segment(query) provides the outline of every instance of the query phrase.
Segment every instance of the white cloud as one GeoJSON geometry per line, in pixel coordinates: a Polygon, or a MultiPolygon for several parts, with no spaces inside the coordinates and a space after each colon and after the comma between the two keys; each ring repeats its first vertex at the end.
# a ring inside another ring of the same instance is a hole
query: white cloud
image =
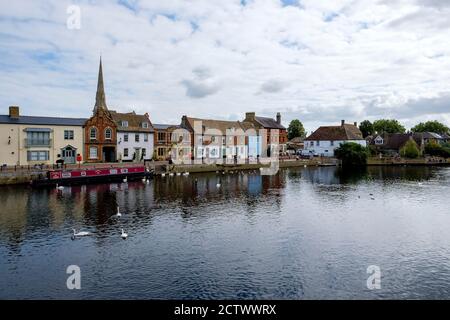
{"type": "Polygon", "coordinates": [[[450,106],[446,108],[450,91],[450,24],[448,19],[450,8],[441,1],[425,0],[341,0],[331,1],[301,0],[298,5],[285,6],[278,0],[253,0],[241,6],[241,1],[177,0],[155,1],[133,0],[113,2],[109,1],[21,1],[0,2],[0,104],[5,113],[8,105],[19,104],[24,114],[36,115],[89,116],[94,103],[99,54],[103,56],[107,103],[115,110],[148,112],[154,122],[179,122],[183,113],[198,117],[243,118],[246,110],[272,116],[282,111],[284,124],[293,118],[303,120],[309,131],[322,124],[337,123],[344,118],[350,122],[389,116],[396,116],[408,126],[429,117],[450,123],[450,106]],[[66,29],[67,5],[78,4],[81,9],[81,30],[66,29]],[[428,102],[431,112],[426,112],[428,102]]]}

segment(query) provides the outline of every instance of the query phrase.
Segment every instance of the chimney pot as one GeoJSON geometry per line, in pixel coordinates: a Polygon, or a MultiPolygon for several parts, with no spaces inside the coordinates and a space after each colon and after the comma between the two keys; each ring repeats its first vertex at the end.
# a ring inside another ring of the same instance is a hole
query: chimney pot
{"type": "Polygon", "coordinates": [[[277,123],[280,124],[281,124],[281,115],[279,111],[276,116],[277,123]]]}
{"type": "Polygon", "coordinates": [[[345,124],[345,120],[341,120],[341,125],[343,126],[345,124]]]}
{"type": "Polygon", "coordinates": [[[20,113],[19,106],[10,106],[9,109],[9,117],[13,119],[19,119],[20,113]]]}
{"type": "Polygon", "coordinates": [[[357,126],[357,122],[354,122],[354,126],[357,126]]]}

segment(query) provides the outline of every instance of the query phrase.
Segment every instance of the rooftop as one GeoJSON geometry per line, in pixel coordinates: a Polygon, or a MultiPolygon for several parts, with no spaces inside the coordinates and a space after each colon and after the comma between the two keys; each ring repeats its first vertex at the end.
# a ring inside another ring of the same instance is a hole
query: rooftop
{"type": "Polygon", "coordinates": [[[317,141],[331,141],[360,140],[364,140],[361,132],[356,125],[349,124],[345,124],[338,126],[321,126],[319,128],[304,140],[308,141],[312,140],[317,141]]]}
{"type": "Polygon", "coordinates": [[[83,126],[87,119],[85,118],[73,118],[53,117],[31,116],[20,116],[17,118],[12,118],[8,115],[0,115],[0,123],[7,124],[18,124],[41,125],[50,125],[73,126],[83,126]]]}

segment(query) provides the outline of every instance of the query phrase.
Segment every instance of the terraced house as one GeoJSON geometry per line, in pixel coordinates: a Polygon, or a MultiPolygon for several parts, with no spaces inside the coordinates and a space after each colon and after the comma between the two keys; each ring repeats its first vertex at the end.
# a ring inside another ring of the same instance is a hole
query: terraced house
{"type": "Polygon", "coordinates": [[[65,163],[75,163],[77,154],[83,154],[83,125],[87,119],[79,118],[64,118],[52,117],[24,116],[20,115],[20,108],[17,106],[9,106],[9,114],[5,115],[0,115],[0,137],[1,141],[0,146],[1,150],[0,155],[0,165],[24,165],[53,164],[58,160],[64,160],[65,163]]]}
{"type": "Polygon", "coordinates": [[[119,161],[130,162],[140,162],[152,159],[153,155],[154,141],[154,129],[147,113],[143,115],[136,114],[134,111],[129,113],[120,113],[111,110],[110,113],[117,126],[117,158],[119,161]]]}
{"type": "MultiPolygon", "coordinates": [[[[232,160],[246,160],[249,156],[249,142],[254,140],[248,137],[256,137],[256,131],[253,124],[236,121],[215,120],[195,118],[183,116],[182,119],[181,127],[191,133],[191,140],[192,156],[194,160],[205,160],[215,162],[219,162],[232,160]]],[[[251,150],[259,148],[252,147],[251,150]]]]}

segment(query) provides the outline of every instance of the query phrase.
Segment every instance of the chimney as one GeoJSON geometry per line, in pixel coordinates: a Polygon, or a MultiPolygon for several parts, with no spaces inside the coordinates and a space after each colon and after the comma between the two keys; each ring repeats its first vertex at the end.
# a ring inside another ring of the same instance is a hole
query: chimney
{"type": "Polygon", "coordinates": [[[10,106],[9,109],[9,117],[12,119],[19,119],[20,114],[19,111],[19,106],[10,106]]]}
{"type": "Polygon", "coordinates": [[[345,120],[341,120],[341,126],[344,126],[345,122],[345,120]]]}
{"type": "Polygon", "coordinates": [[[281,124],[281,115],[279,111],[276,116],[276,120],[278,124],[281,124]]]}
{"type": "Polygon", "coordinates": [[[244,121],[250,121],[248,122],[255,120],[256,114],[255,116],[255,112],[246,112],[246,116],[244,121]]]}
{"type": "Polygon", "coordinates": [[[354,122],[354,126],[358,127],[357,126],[357,122],[354,122]]]}

